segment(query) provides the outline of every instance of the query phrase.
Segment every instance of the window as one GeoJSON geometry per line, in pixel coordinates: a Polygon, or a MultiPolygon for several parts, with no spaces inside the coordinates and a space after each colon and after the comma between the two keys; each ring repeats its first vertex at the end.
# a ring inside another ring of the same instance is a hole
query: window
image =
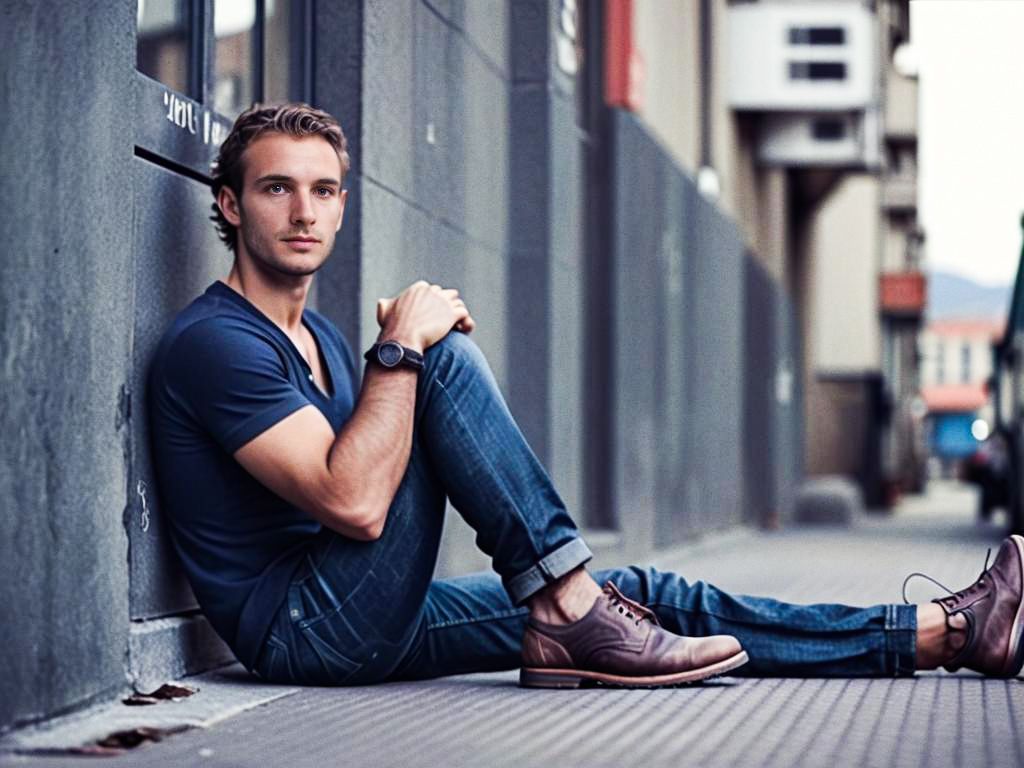
{"type": "Polygon", "coordinates": [[[231,119],[255,102],[278,102],[293,99],[310,100],[309,76],[312,47],[308,39],[313,0],[139,0],[137,12],[137,67],[139,72],[231,119]]]}
{"type": "Polygon", "coordinates": [[[791,80],[810,80],[814,81],[827,80],[846,80],[846,63],[831,61],[790,61],[789,66],[789,76],[791,80]]]}
{"type": "Polygon", "coordinates": [[[969,342],[965,342],[962,346],[961,351],[961,383],[966,384],[971,383],[971,346],[969,342]]]}
{"type": "Polygon", "coordinates": [[[839,141],[846,137],[846,123],[841,119],[833,119],[818,119],[813,121],[812,126],[812,138],[817,141],[839,141]]]}
{"type": "Polygon", "coordinates": [[[214,46],[213,53],[214,75],[212,90],[212,105],[214,110],[234,118],[256,100],[255,94],[262,91],[262,69],[259,65],[260,43],[257,39],[257,3],[253,0],[214,0],[214,46]]]}
{"type": "Polygon", "coordinates": [[[302,25],[311,21],[309,12],[300,12],[296,7],[302,4],[283,0],[268,0],[265,5],[264,28],[264,58],[263,101],[270,103],[279,103],[296,98],[311,101],[308,84],[304,82],[304,69],[311,64],[311,45],[301,37],[302,25]],[[293,53],[298,48],[302,53],[302,66],[295,60],[293,53]]]}
{"type": "Polygon", "coordinates": [[[935,358],[936,362],[935,373],[935,383],[940,385],[945,383],[945,344],[941,341],[936,342],[936,354],[935,358]]]}
{"type": "Polygon", "coordinates": [[[844,27],[790,27],[789,32],[789,45],[844,45],[846,40],[844,27]]]}
{"type": "Polygon", "coordinates": [[[188,81],[190,45],[190,3],[183,0],[176,2],[165,0],[140,0],[137,9],[137,68],[146,75],[182,93],[191,92],[188,81]]]}

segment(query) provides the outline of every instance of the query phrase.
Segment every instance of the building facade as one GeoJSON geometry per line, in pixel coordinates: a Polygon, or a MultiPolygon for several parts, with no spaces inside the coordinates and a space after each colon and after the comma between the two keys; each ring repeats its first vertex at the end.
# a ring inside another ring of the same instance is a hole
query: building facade
{"type": "Polygon", "coordinates": [[[945,473],[952,473],[957,460],[965,458],[977,449],[995,426],[995,415],[991,398],[994,368],[994,347],[1005,335],[1005,321],[992,318],[950,318],[931,321],[921,334],[921,396],[926,409],[930,452],[939,459],[945,473]]]}

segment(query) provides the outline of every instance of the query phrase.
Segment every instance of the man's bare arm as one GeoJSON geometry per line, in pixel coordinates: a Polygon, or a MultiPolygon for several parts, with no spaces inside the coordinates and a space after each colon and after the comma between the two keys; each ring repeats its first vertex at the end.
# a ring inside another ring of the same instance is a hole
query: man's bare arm
{"type": "MultiPolygon", "coordinates": [[[[233,454],[243,467],[274,492],[299,507],[326,526],[354,539],[371,540],[380,536],[390,505],[404,474],[410,456],[417,381],[417,372],[406,369],[385,370],[369,365],[354,413],[336,438],[328,422],[314,405],[300,409],[253,439],[233,454]]],[[[457,292],[419,282],[407,289],[377,313],[383,325],[379,338],[399,340],[405,346],[422,351],[442,338],[453,327],[472,328],[472,319],[457,292]]]]}

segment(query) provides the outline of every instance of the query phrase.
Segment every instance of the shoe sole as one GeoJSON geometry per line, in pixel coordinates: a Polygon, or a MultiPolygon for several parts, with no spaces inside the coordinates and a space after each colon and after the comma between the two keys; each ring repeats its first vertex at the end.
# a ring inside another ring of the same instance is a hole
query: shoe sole
{"type": "Polygon", "coordinates": [[[745,651],[741,651],[732,657],[702,668],[671,674],[651,676],[624,676],[584,670],[522,667],[520,675],[520,683],[522,687],[568,689],[592,686],[604,686],[634,688],[651,688],[666,687],[702,681],[728,672],[746,663],[750,659],[745,651]]]}
{"type": "Polygon", "coordinates": [[[1022,631],[1024,631],[1024,595],[1024,537],[1014,534],[1009,537],[1016,546],[1019,558],[1022,596],[1010,632],[1010,643],[1006,653],[1008,657],[1012,655],[1013,660],[1007,671],[1006,677],[1015,677],[1019,676],[1024,665],[1024,642],[1022,642],[1022,631]]]}

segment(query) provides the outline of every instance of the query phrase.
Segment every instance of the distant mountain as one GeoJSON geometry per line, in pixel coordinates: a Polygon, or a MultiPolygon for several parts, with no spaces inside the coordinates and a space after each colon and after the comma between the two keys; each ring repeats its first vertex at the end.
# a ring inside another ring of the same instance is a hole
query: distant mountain
{"type": "Polygon", "coordinates": [[[995,286],[983,285],[957,275],[936,270],[931,272],[929,277],[927,317],[928,321],[955,317],[1002,318],[1008,316],[1012,289],[1012,285],[999,285],[995,286]]]}

